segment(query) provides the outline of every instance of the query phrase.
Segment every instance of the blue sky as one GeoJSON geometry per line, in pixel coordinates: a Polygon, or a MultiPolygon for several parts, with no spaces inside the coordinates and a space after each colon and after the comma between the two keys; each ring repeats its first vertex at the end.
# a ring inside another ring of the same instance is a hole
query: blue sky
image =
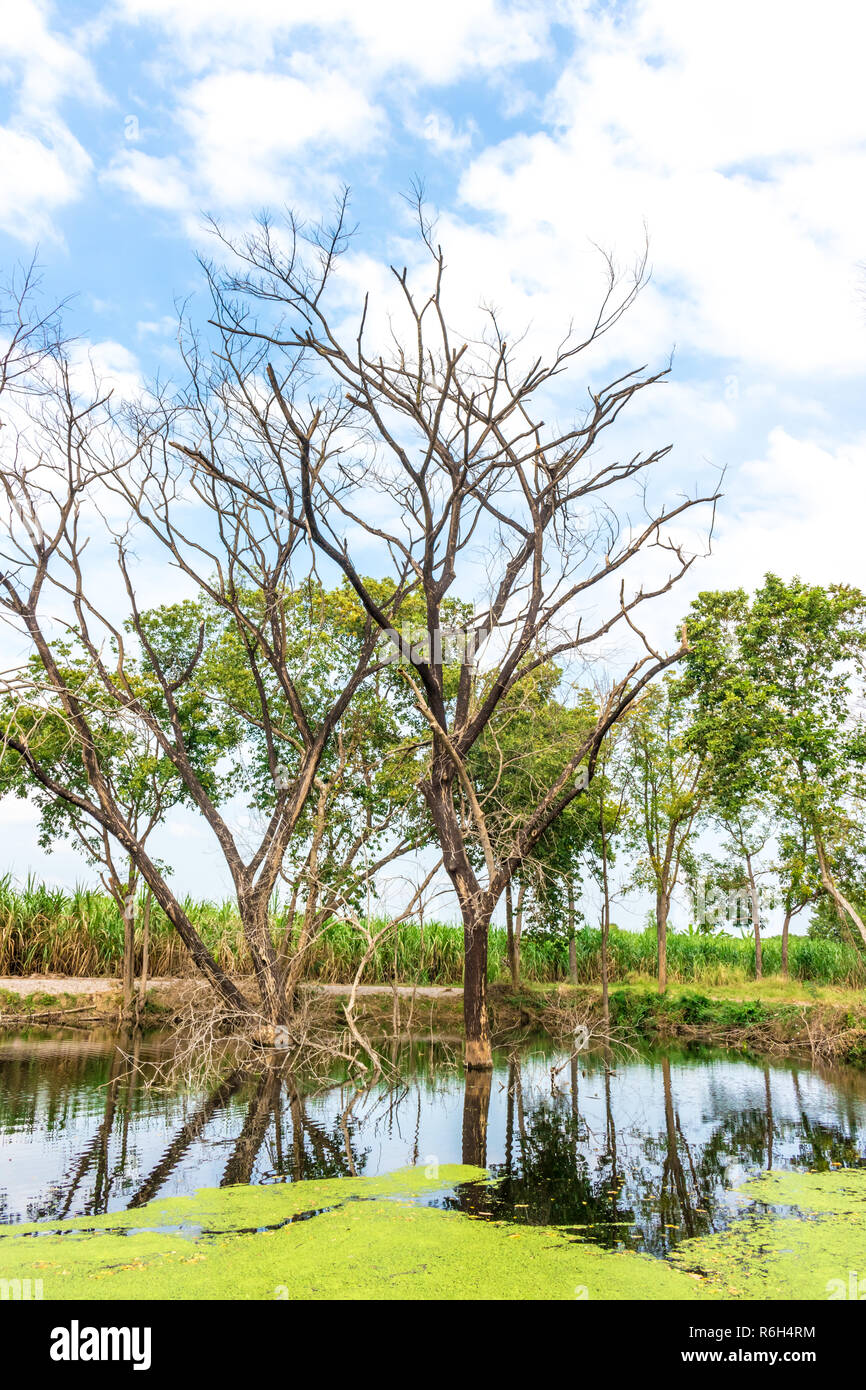
{"type": "MultiPolygon", "coordinates": [[[[663,480],[672,490],[688,486],[709,467],[726,466],[725,495],[712,556],[688,578],[691,589],[757,583],[765,570],[866,584],[860,519],[866,512],[866,436],[864,432],[866,105],[861,98],[866,9],[852,4],[729,0],[510,4],[503,0],[441,0],[434,6],[355,0],[134,0],[56,5],[15,0],[0,30],[0,260],[6,273],[37,246],[49,296],[74,295],[68,321],[121,392],[156,369],[172,372],[174,305],[201,285],[194,255],[209,248],[200,223],[205,210],[239,231],[259,208],[288,204],[313,216],[348,182],[360,231],[344,271],[348,309],[368,286],[385,298],[388,261],[405,258],[409,224],[402,193],[420,175],[439,211],[458,313],[473,314],[481,298],[494,299],[509,322],[547,339],[596,302],[599,244],[629,265],[648,229],[654,278],[610,348],[590,364],[600,374],[619,362],[659,364],[675,348],[673,379],[625,425],[624,443],[675,444],[663,480]]],[[[31,831],[14,806],[0,812],[19,869],[46,869],[31,831]]],[[[658,611],[659,631],[668,632],[690,596],[685,590],[658,611]]],[[[74,881],[78,861],[59,853],[49,868],[54,877],[74,881]]],[[[204,892],[213,864],[203,872],[190,867],[188,886],[204,892]]]]}

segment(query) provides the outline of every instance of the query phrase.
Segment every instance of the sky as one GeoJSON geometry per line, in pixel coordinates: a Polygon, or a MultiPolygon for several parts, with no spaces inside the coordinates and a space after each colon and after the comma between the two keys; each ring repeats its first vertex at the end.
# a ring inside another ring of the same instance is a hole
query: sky
{"type": "MultiPolygon", "coordinates": [[[[0,259],[4,278],[37,251],[46,296],[70,300],[66,321],[120,391],[173,364],[175,305],[202,290],[196,255],[213,251],[202,221],[206,213],[241,231],[259,209],[289,206],[315,218],[347,183],[358,232],[343,272],[347,310],[370,288],[384,295],[389,262],[405,260],[411,223],[404,194],[419,177],[438,216],[456,302],[468,319],[482,301],[496,303],[508,324],[548,342],[595,307],[602,246],[626,269],[649,237],[652,281],[591,368],[600,375],[620,362],[661,366],[673,352],[672,378],[634,406],[622,443],[673,444],[662,479],[672,495],[726,471],[711,557],[696,563],[679,593],[656,612],[659,631],[668,632],[698,589],[756,585],[767,570],[820,582],[866,583],[861,530],[866,491],[863,391],[866,362],[866,105],[861,97],[866,8],[845,2],[632,0],[508,3],[504,0],[441,0],[434,6],[342,0],[119,0],[109,4],[15,0],[0,27],[0,259]]],[[[46,861],[26,806],[0,803],[4,865],[70,884],[83,876],[79,859],[62,849],[46,861]]],[[[194,893],[214,893],[220,861],[182,817],[171,832],[190,846],[176,881],[194,893]]]]}

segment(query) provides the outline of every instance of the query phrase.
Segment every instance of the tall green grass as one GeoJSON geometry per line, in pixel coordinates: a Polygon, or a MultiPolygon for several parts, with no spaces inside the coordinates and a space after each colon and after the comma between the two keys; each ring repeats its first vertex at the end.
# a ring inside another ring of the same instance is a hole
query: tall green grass
{"type": "MultiPolygon", "coordinates": [[[[0,975],[53,974],[76,976],[118,976],[122,967],[123,925],[119,909],[106,894],[82,886],[69,893],[29,880],[20,888],[8,876],[0,878],[0,975]]],[[[407,923],[383,940],[364,973],[366,983],[401,981],[422,984],[459,984],[462,976],[462,929],[453,925],[407,923]]],[[[694,937],[671,934],[668,941],[668,968],[670,981],[712,985],[733,984],[754,979],[754,944],[734,937],[694,937]]],[[[854,947],[827,940],[791,937],[788,967],[793,978],[854,988],[866,986],[866,959],[854,947]]],[[[186,899],[183,906],[218,963],[229,972],[249,973],[251,966],[234,905],[186,899]]],[[[305,978],[338,984],[352,979],[365,945],[350,923],[330,922],[308,953],[305,978]]],[[[610,972],[613,982],[655,973],[655,932],[631,933],[613,928],[610,934],[610,972]]],[[[528,982],[554,982],[568,979],[568,951],[565,939],[524,935],[521,947],[522,978],[528,982]]],[[[183,945],[156,904],[151,917],[150,972],[156,976],[180,976],[194,973],[183,945]]],[[[586,928],[576,938],[578,982],[598,983],[601,972],[601,932],[586,928]]],[[[490,932],[489,979],[508,979],[505,931],[496,927],[490,932]]],[[[765,974],[779,973],[780,939],[769,936],[762,945],[765,974]]],[[[286,919],[278,908],[273,917],[274,939],[281,938],[286,919]]]]}

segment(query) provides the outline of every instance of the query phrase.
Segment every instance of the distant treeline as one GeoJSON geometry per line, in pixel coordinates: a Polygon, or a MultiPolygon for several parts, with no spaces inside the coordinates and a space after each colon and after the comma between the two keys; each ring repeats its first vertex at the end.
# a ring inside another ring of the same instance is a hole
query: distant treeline
{"type": "MultiPolygon", "coordinates": [[[[123,920],[113,899],[93,889],[79,888],[70,893],[31,882],[17,889],[9,877],[0,880],[0,975],[47,973],[75,976],[118,976],[123,960],[123,920]]],[[[422,984],[460,984],[462,976],[463,932],[457,925],[406,923],[382,942],[364,974],[365,983],[398,981],[422,984]]],[[[673,981],[720,985],[754,979],[754,942],[731,936],[692,936],[673,933],[668,944],[669,977],[673,981]]],[[[866,986],[866,961],[856,949],[837,941],[793,936],[789,949],[789,967],[792,978],[851,987],[866,986]]],[[[245,974],[251,971],[239,918],[233,904],[186,900],[184,906],[210,951],[227,972],[245,974]]],[[[330,922],[309,950],[305,978],[336,984],[351,981],[365,947],[360,934],[348,922],[330,922]]],[[[526,934],[522,943],[522,976],[527,982],[565,982],[569,977],[568,946],[564,936],[526,934]]],[[[634,975],[654,975],[657,947],[655,929],[633,934],[613,927],[609,938],[611,980],[624,981],[634,975]]],[[[150,933],[150,973],[156,976],[182,976],[195,974],[183,945],[159,909],[154,905],[150,933]]],[[[577,982],[596,983],[601,977],[601,932],[586,927],[576,934],[577,982]]],[[[489,980],[508,980],[506,931],[493,927],[490,933],[489,980]]],[[[780,939],[769,936],[764,942],[764,974],[778,973],[780,966],[780,939]]],[[[278,909],[273,916],[274,939],[282,938],[286,919],[278,909]]]]}

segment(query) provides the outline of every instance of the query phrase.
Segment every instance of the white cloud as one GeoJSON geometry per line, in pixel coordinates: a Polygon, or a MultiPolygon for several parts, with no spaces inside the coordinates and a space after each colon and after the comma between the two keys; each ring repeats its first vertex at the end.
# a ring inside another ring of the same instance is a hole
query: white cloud
{"type": "MultiPolygon", "coordinates": [[[[461,256],[468,241],[477,259],[530,268],[535,314],[550,315],[544,299],[565,310],[583,285],[582,269],[589,237],[624,254],[640,244],[644,218],[650,230],[657,289],[644,298],[647,335],[628,330],[649,346],[665,338],[707,354],[749,361],[786,372],[857,371],[866,366],[866,323],[856,288],[857,264],[866,252],[858,201],[866,179],[866,112],[861,99],[860,55],[866,35],[866,12],[832,0],[816,23],[812,8],[787,3],[691,5],[678,0],[651,0],[617,12],[617,23],[596,11],[577,15],[578,49],[548,102],[549,130],[515,137],[483,152],[465,173],[461,191],[468,213],[494,219],[485,234],[470,226],[457,246],[461,256]]],[[[512,288],[523,312],[527,297],[519,283],[512,288]]]]}
{"type": "Polygon", "coordinates": [[[262,67],[272,59],[277,44],[295,36],[348,73],[352,63],[356,84],[363,85],[372,74],[403,71],[432,84],[449,84],[473,69],[494,73],[507,66],[539,57],[545,50],[549,26],[558,9],[551,3],[508,3],[501,0],[441,0],[436,6],[406,5],[403,0],[378,0],[362,5],[353,0],[319,0],[314,8],[302,0],[250,0],[242,6],[230,0],[123,0],[123,12],[129,20],[156,23],[176,40],[171,52],[195,71],[226,60],[245,69],[253,56],[262,67]]]}
{"type": "Polygon", "coordinates": [[[0,128],[0,186],[4,190],[0,207],[0,229],[25,242],[57,237],[55,213],[83,195],[92,167],[92,159],[59,115],[59,105],[68,98],[95,103],[106,100],[93,70],[75,36],[62,36],[52,30],[53,11],[48,5],[29,0],[18,0],[17,4],[5,6],[0,31],[0,84],[12,88],[11,113],[8,123],[0,128]]]}
{"type": "Polygon", "coordinates": [[[862,519],[866,512],[866,438],[832,447],[815,440],[796,438],[780,427],[770,431],[765,454],[742,465],[727,487],[728,505],[721,511],[714,554],[701,587],[754,587],[768,570],[789,578],[796,573],[809,582],[824,584],[846,582],[866,588],[866,560],[862,540],[862,519]]]}
{"type": "Polygon", "coordinates": [[[189,181],[178,158],[151,156],[137,150],[130,150],[117,157],[102,176],[103,180],[129,193],[138,201],[163,211],[190,214],[194,209],[189,181]]]}
{"type": "Polygon", "coordinates": [[[137,202],[177,216],[193,241],[201,235],[202,212],[229,213],[236,210],[245,214],[268,204],[316,207],[329,198],[333,190],[326,170],[337,150],[343,158],[370,145],[383,133],[381,115],[358,87],[336,73],[302,67],[297,74],[230,71],[213,74],[191,84],[173,115],[181,133],[177,154],[159,156],[125,148],[103,173],[103,180],[132,195],[137,202]]]}
{"type": "Polygon", "coordinates": [[[61,99],[72,93],[80,99],[103,100],[102,92],[91,64],[73,37],[62,37],[50,28],[53,15],[51,6],[30,0],[16,0],[15,4],[5,6],[0,34],[0,80],[18,80],[20,106],[36,113],[54,110],[61,99]]]}
{"type": "Polygon", "coordinates": [[[85,343],[72,350],[71,359],[73,370],[81,375],[83,381],[92,374],[98,384],[99,393],[111,392],[116,400],[133,399],[140,393],[143,383],[143,376],[136,356],[121,343],[111,340],[103,340],[97,342],[85,343]]]}
{"type": "Polygon", "coordinates": [[[0,202],[0,227],[9,234],[28,243],[58,236],[53,219],[58,210],[81,197],[90,175],[92,162],[88,154],[60,122],[37,134],[13,127],[0,127],[0,186],[4,190],[0,202]]]}
{"type": "Polygon", "coordinates": [[[380,129],[380,117],[360,89],[338,73],[309,69],[298,75],[238,71],[215,74],[196,84],[188,93],[178,118],[192,140],[194,170],[206,193],[224,206],[250,208],[268,199],[285,199],[284,171],[286,158],[303,152],[310,159],[315,148],[338,149],[343,157],[370,144],[380,129]]]}

